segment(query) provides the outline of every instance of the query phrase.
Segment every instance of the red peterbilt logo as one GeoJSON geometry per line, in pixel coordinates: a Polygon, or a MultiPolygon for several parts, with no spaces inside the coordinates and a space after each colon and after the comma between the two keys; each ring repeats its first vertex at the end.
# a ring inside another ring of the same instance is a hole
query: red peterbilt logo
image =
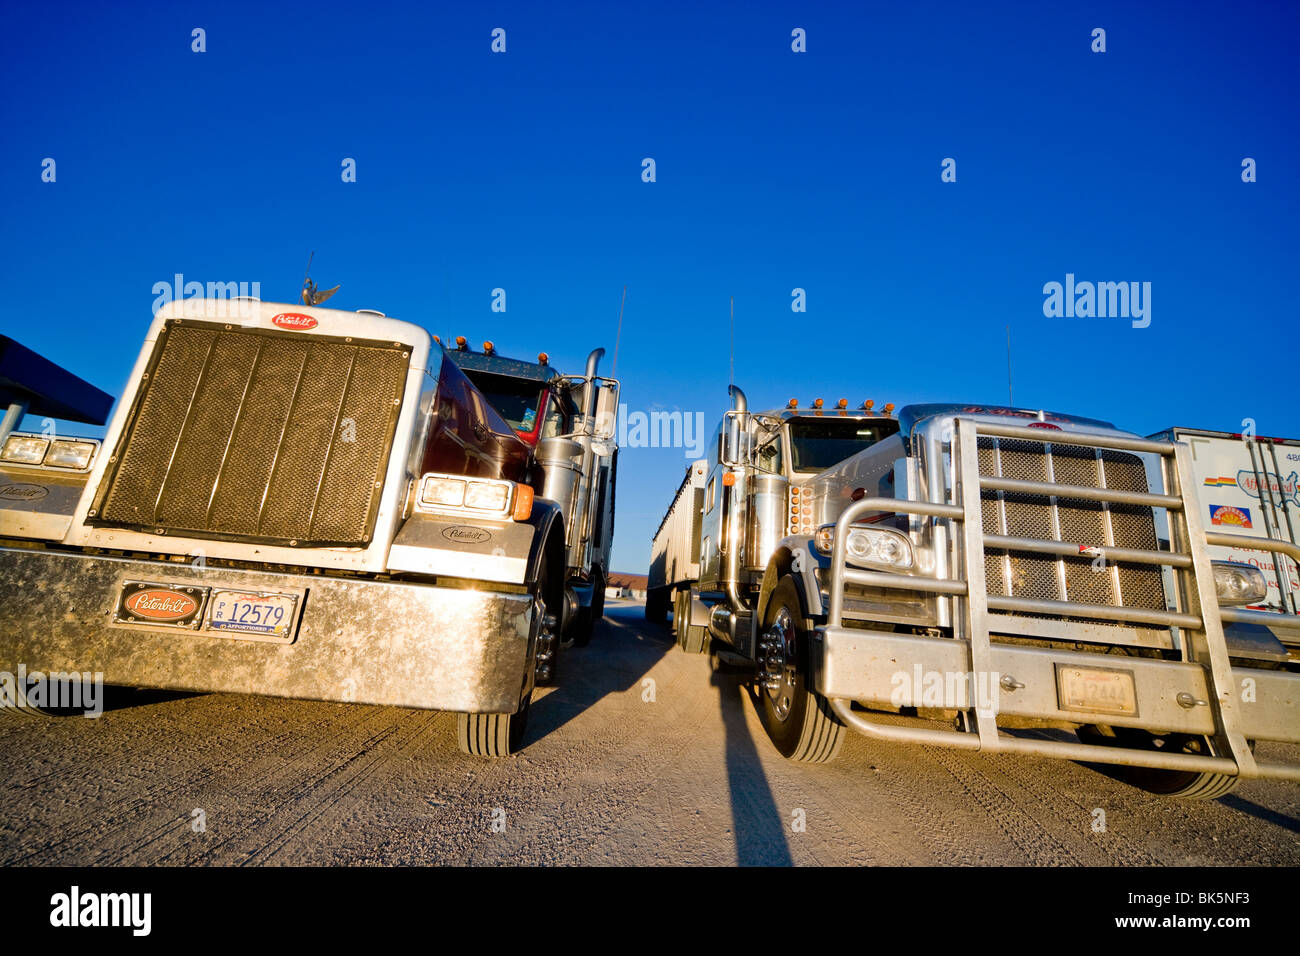
{"type": "Polygon", "coordinates": [[[302,331],[316,328],[318,323],[315,317],[299,313],[281,313],[272,317],[271,322],[279,327],[289,330],[302,331]]]}
{"type": "Polygon", "coordinates": [[[198,605],[195,599],[180,592],[168,589],[155,588],[140,591],[128,597],[124,603],[125,608],[132,614],[146,619],[167,622],[181,620],[193,614],[197,609],[198,605]]]}

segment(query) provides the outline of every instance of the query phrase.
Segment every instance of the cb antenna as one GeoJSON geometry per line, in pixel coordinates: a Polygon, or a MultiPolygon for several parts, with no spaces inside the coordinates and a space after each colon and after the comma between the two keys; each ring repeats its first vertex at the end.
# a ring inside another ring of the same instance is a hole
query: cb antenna
{"type": "Polygon", "coordinates": [[[611,377],[616,377],[619,348],[621,337],[621,328],[626,298],[627,287],[625,283],[622,293],[622,299],[620,305],[619,317],[616,335],[616,341],[613,359],[613,369],[611,373],[611,377]]]}
{"type": "Polygon", "coordinates": [[[1007,364],[1008,376],[1008,386],[1009,406],[1014,407],[1014,403],[1012,385],[1011,343],[1010,327],[1007,323],[1006,329],[1007,364]]]}
{"type": "Polygon", "coordinates": [[[734,295],[730,297],[730,360],[729,385],[734,385],[735,332],[734,311],[734,295]]]}

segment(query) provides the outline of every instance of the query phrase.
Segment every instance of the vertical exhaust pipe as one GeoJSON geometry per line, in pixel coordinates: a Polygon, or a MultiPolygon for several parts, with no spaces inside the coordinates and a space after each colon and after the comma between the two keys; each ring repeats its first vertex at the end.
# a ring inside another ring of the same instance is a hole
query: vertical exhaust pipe
{"type": "Polygon", "coordinates": [[[593,424],[592,419],[595,410],[596,398],[596,390],[594,383],[599,363],[605,352],[605,348],[597,348],[588,355],[584,376],[587,380],[587,385],[583,409],[584,421],[588,423],[588,430],[591,430],[593,424]]]}
{"type": "Polygon", "coordinates": [[[734,384],[729,386],[729,394],[732,400],[732,410],[742,413],[747,412],[747,400],[743,390],[734,384]]]}

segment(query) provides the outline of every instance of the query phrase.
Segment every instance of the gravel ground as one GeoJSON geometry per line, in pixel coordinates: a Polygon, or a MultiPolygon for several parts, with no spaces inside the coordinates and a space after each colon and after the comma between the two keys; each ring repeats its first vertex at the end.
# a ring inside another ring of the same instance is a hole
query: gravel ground
{"type": "MultiPolygon", "coordinates": [[[[676,649],[666,631],[646,625],[639,605],[613,603],[589,648],[567,650],[562,684],[535,699],[525,751],[495,763],[464,757],[454,747],[454,716],[434,712],[237,696],[126,693],[99,720],[0,720],[0,864],[615,864],[748,864],[1275,865],[1300,863],[1300,787],[1254,780],[1214,803],[1157,799],[1079,764],[877,744],[852,734],[835,764],[812,767],[787,763],[770,747],[739,677],[676,649]],[[1105,832],[1095,832],[1096,809],[1105,811],[1105,832]]],[[[1298,761],[1300,748],[1265,744],[1260,757],[1298,761]]]]}

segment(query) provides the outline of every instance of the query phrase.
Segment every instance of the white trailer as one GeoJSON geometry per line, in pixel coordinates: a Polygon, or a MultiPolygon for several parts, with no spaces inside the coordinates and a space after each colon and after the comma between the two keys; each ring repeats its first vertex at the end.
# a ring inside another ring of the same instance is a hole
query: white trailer
{"type": "MultiPolygon", "coordinates": [[[[1187,443],[1207,529],[1247,537],[1282,539],[1296,544],[1300,523],[1300,440],[1249,436],[1241,434],[1173,426],[1153,437],[1187,443]]],[[[1210,546],[1212,559],[1249,564],[1263,572],[1268,584],[1267,598],[1250,608],[1300,614],[1300,572],[1295,561],[1284,555],[1255,548],[1210,546]]]]}

